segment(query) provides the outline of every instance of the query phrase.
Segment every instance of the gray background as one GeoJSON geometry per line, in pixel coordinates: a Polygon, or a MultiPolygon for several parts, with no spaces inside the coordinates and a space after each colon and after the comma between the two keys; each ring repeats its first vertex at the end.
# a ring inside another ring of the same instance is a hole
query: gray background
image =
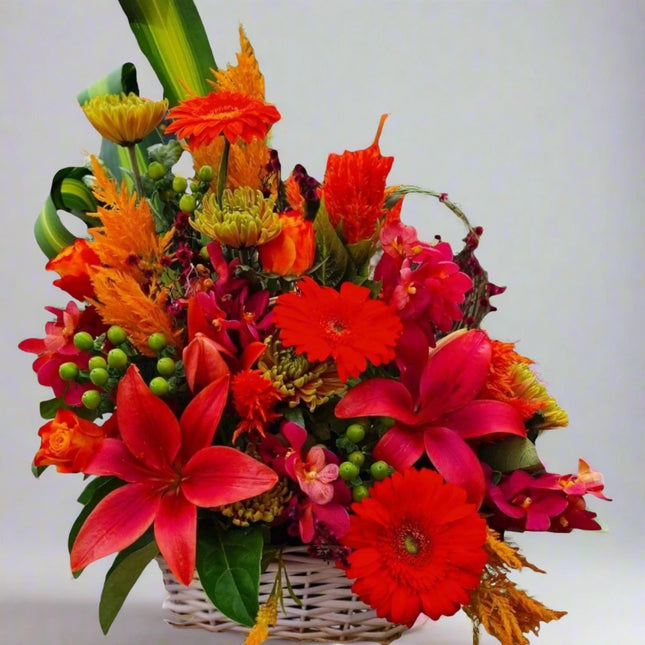
{"type": "MultiPolygon", "coordinates": [[[[382,153],[396,156],[389,183],[411,183],[447,192],[485,232],[479,257],[495,282],[509,286],[484,324],[494,337],[519,342],[519,351],[537,360],[537,368],[570,416],[570,428],[553,431],[540,440],[541,455],[552,472],[574,472],[579,456],[604,473],[611,503],[589,500],[609,533],[521,534],[516,537],[530,559],[548,571],[548,575],[523,574],[519,581],[549,606],[570,611],[563,620],[542,627],[541,645],[636,643],[643,630],[643,362],[643,210],[645,202],[643,99],[645,4],[617,0],[533,2],[338,1],[317,2],[197,1],[219,65],[236,60],[238,23],[244,23],[266,78],[267,98],[278,106],[283,118],[273,129],[284,169],[302,162],[312,175],[322,179],[327,153],[369,146],[382,112],[390,112],[381,140],[382,153]]],[[[82,485],[80,476],[47,472],[38,482],[29,474],[30,459],[38,447],[38,401],[51,395],[37,385],[30,356],[15,349],[21,338],[42,336],[48,305],[65,305],[66,295],[54,289],[32,235],[32,224],[48,192],[52,176],[60,167],[82,164],[84,151],[97,152],[99,141],[75,102],[76,93],[128,59],[138,65],[141,94],[158,99],[161,90],[139,50],[116,0],[60,2],[30,0],[0,3],[0,40],[2,44],[1,181],[2,209],[2,431],[0,435],[2,643],[154,643],[158,644],[226,642],[201,632],[177,632],[161,624],[159,606],[163,594],[159,573],[151,567],[134,590],[110,637],[101,637],[95,615],[102,581],[109,562],[95,563],[75,582],[68,571],[65,536],[80,507],[74,501],[82,485]]],[[[456,244],[463,232],[449,212],[428,199],[409,198],[402,215],[427,240],[437,232],[456,244]]],[[[468,643],[469,625],[461,613],[408,636],[406,643],[468,643]]]]}

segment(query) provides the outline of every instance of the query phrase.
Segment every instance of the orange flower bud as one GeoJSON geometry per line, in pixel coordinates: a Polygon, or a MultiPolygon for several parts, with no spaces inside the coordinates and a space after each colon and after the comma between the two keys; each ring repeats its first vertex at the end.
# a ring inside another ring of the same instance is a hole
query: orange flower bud
{"type": "Polygon", "coordinates": [[[282,227],[280,234],[272,240],[258,247],[260,260],[265,271],[283,276],[289,275],[294,276],[300,276],[313,265],[315,254],[315,235],[312,222],[306,219],[299,213],[295,211],[290,211],[280,215],[280,220],[282,227]]]}
{"type": "Polygon", "coordinates": [[[89,276],[88,268],[100,264],[100,259],[85,239],[78,239],[71,245],[66,247],[46,264],[46,269],[56,271],[62,278],[55,280],[53,284],[59,287],[80,301],[94,296],[94,289],[89,276]]]}
{"type": "Polygon", "coordinates": [[[231,372],[221,353],[221,346],[216,342],[199,331],[183,350],[182,358],[186,377],[190,389],[194,392],[206,386],[220,377],[231,372]]]}
{"type": "Polygon", "coordinates": [[[56,414],[55,418],[41,427],[38,434],[41,438],[41,447],[36,454],[34,460],[34,466],[45,466],[52,465],[56,466],[58,472],[67,473],[83,472],[86,467],[98,450],[103,440],[113,432],[111,425],[107,423],[102,427],[84,419],[77,417],[71,410],[59,409],[56,414]]]}

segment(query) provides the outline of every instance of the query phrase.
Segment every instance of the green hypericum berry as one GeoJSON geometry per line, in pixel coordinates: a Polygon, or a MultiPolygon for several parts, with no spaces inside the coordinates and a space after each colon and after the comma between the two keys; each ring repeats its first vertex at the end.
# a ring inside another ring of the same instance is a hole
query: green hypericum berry
{"type": "Polygon", "coordinates": [[[158,373],[163,376],[168,377],[173,375],[175,371],[176,363],[172,358],[168,357],[163,357],[158,360],[156,365],[158,373]]]}
{"type": "Polygon", "coordinates": [[[373,478],[378,481],[384,479],[389,475],[390,469],[388,465],[385,461],[380,460],[373,463],[370,467],[370,472],[373,478]]]}
{"type": "Polygon", "coordinates": [[[362,451],[358,450],[351,453],[348,457],[348,461],[355,465],[359,468],[364,464],[365,460],[365,455],[362,451]]]}
{"type": "Polygon", "coordinates": [[[363,485],[359,485],[352,489],[352,497],[355,502],[359,502],[369,496],[369,491],[367,487],[363,485]]]}
{"type": "Polygon", "coordinates": [[[346,435],[348,439],[354,443],[358,443],[364,439],[365,435],[365,429],[362,424],[354,423],[349,426],[346,430],[346,435]]]}
{"type": "Polygon", "coordinates": [[[161,179],[165,176],[166,172],[166,168],[160,163],[156,161],[152,161],[148,167],[148,174],[150,178],[156,181],[161,179]]]}
{"type": "Polygon", "coordinates": [[[209,165],[203,165],[198,171],[197,176],[200,181],[206,182],[210,182],[214,177],[214,173],[213,168],[209,165]]]}
{"type": "Polygon", "coordinates": [[[349,461],[345,461],[340,464],[339,469],[339,474],[341,478],[345,481],[350,481],[354,479],[358,476],[359,470],[357,466],[353,463],[349,461]]]}
{"type": "Polygon", "coordinates": [[[60,378],[66,381],[72,381],[78,376],[79,368],[75,363],[71,362],[66,362],[61,364],[58,370],[60,378]]]}
{"type": "Polygon", "coordinates": [[[87,409],[94,410],[100,405],[101,400],[101,396],[99,392],[95,390],[88,390],[83,393],[81,397],[81,402],[87,409]]]}
{"type": "Polygon", "coordinates": [[[173,179],[172,186],[173,190],[177,193],[183,193],[186,191],[188,184],[187,180],[183,177],[179,176],[175,176],[173,179]]]}
{"type": "Polygon", "coordinates": [[[199,189],[199,183],[194,181],[190,183],[190,188],[193,193],[199,189]]]}
{"type": "Polygon", "coordinates": [[[118,369],[123,368],[127,365],[128,361],[128,357],[124,351],[118,348],[114,348],[109,351],[107,357],[107,364],[112,368],[118,369]]]}
{"type": "Polygon", "coordinates": [[[164,334],[159,332],[155,332],[149,336],[148,340],[148,344],[150,348],[155,352],[159,352],[163,350],[166,346],[167,342],[166,338],[164,334]]]}
{"type": "Polygon", "coordinates": [[[101,386],[105,385],[109,379],[109,374],[107,370],[99,367],[100,368],[95,368],[90,371],[89,376],[90,380],[94,385],[101,386]]]}
{"type": "Polygon", "coordinates": [[[195,210],[196,206],[196,202],[194,196],[187,194],[183,194],[179,201],[179,206],[180,210],[184,212],[191,213],[195,210]]]}
{"type": "Polygon", "coordinates": [[[167,394],[169,389],[169,384],[167,380],[160,376],[153,378],[150,382],[149,387],[152,393],[159,397],[163,396],[167,394]]]}
{"type": "Polygon", "coordinates": [[[94,340],[92,336],[87,332],[82,331],[75,334],[73,338],[73,343],[78,349],[83,350],[89,350],[93,348],[94,340]]]}
{"type": "Polygon", "coordinates": [[[88,365],[89,371],[97,368],[101,368],[105,369],[107,366],[107,362],[103,356],[94,356],[89,359],[88,365]]]}
{"type": "Polygon", "coordinates": [[[127,335],[125,331],[122,327],[116,325],[112,325],[107,331],[107,337],[110,342],[115,345],[119,345],[123,343],[127,340],[127,335]]]}

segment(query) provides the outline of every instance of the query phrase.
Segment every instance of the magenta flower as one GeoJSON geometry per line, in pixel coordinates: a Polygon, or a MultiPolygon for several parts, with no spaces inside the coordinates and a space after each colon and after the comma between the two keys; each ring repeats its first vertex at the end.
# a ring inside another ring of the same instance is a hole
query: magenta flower
{"type": "MultiPolygon", "coordinates": [[[[492,440],[508,435],[525,436],[526,432],[522,418],[512,406],[498,401],[477,399],[488,373],[491,356],[491,344],[486,334],[479,330],[456,332],[443,339],[421,364],[421,369],[412,369],[399,380],[376,378],[360,383],[349,391],[336,407],[336,417],[349,418],[368,416],[385,416],[393,418],[396,423],[380,439],[373,452],[375,459],[382,459],[399,471],[411,466],[425,453],[446,481],[462,486],[468,491],[468,501],[479,506],[484,498],[486,487],[483,470],[475,453],[466,441],[473,440],[492,440]]],[[[417,353],[426,351],[417,347],[417,353]]]]}

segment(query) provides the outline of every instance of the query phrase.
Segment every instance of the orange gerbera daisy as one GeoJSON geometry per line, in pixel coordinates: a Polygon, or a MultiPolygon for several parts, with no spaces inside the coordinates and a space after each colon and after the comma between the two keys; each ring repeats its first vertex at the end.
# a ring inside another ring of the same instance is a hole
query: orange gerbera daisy
{"type": "Polygon", "coordinates": [[[353,505],[349,531],[341,541],[343,545],[353,550],[348,557],[347,577],[357,579],[351,588],[362,600],[374,608],[379,616],[395,623],[411,626],[421,612],[435,620],[444,615],[453,615],[461,606],[469,603],[471,591],[478,586],[488,556],[483,548],[487,534],[485,520],[477,513],[474,505],[466,503],[466,491],[458,486],[444,482],[439,474],[428,469],[418,470],[411,468],[374,484],[369,497],[353,505]]]}
{"type": "Polygon", "coordinates": [[[318,285],[312,278],[305,277],[298,284],[299,291],[280,295],[274,309],[274,319],[284,346],[294,346],[296,353],[305,354],[309,361],[323,361],[331,357],[335,360],[340,378],[344,383],[350,377],[356,377],[366,369],[368,360],[374,365],[386,364],[394,358],[394,348],[402,328],[399,318],[384,302],[372,299],[368,288],[344,281],[339,292],[332,288],[318,285]]]}
{"type": "Polygon", "coordinates": [[[166,129],[166,133],[176,133],[181,138],[187,138],[190,148],[207,145],[222,134],[232,145],[240,138],[248,144],[255,138],[263,139],[272,125],[280,119],[281,115],[274,106],[244,94],[228,91],[210,92],[205,97],[193,97],[183,101],[169,111],[168,118],[173,121],[166,129]]]}
{"type": "Polygon", "coordinates": [[[322,190],[325,206],[331,222],[334,227],[341,225],[344,238],[349,243],[355,243],[373,237],[378,223],[385,213],[384,206],[386,179],[395,158],[382,156],[378,143],[385,119],[387,115],[382,115],[374,142],[367,149],[356,151],[346,151],[341,155],[329,154],[322,190]]]}

